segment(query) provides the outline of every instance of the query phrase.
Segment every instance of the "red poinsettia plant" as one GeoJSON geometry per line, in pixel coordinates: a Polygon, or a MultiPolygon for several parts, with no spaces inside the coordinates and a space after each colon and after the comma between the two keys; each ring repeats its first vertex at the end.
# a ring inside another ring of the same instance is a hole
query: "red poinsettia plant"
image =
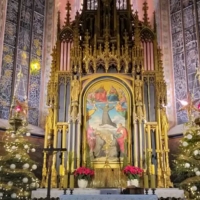
{"type": "Polygon", "coordinates": [[[94,176],[94,170],[91,169],[86,167],[81,167],[77,168],[74,172],[74,176],[78,178],[78,179],[82,179],[89,180],[94,176]]]}
{"type": "Polygon", "coordinates": [[[128,179],[132,180],[130,179],[139,179],[139,178],[142,174],[143,173],[143,169],[141,169],[141,168],[129,165],[127,166],[123,169],[123,173],[128,177],[128,179]]]}

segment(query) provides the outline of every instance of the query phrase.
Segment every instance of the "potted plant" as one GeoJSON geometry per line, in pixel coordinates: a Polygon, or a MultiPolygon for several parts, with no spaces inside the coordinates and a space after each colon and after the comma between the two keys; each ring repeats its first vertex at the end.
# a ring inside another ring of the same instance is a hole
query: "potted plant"
{"type": "Polygon", "coordinates": [[[141,169],[141,168],[129,165],[127,166],[123,169],[123,173],[127,176],[128,180],[128,186],[132,186],[130,185],[137,187],[139,186],[139,178],[141,175],[142,177],[143,169],[141,169]]]}
{"type": "Polygon", "coordinates": [[[88,181],[91,180],[91,179],[94,175],[94,170],[91,169],[86,167],[81,167],[77,168],[74,172],[74,176],[78,178],[78,184],[79,188],[86,188],[88,184],[88,181]]]}

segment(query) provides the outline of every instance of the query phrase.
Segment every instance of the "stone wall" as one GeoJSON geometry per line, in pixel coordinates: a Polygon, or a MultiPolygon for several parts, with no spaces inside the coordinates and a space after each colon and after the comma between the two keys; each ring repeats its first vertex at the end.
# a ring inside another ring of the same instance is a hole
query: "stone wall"
{"type": "Polygon", "coordinates": [[[58,12],[59,0],[47,0],[46,3],[45,25],[44,35],[45,35],[44,39],[43,48],[43,62],[41,87],[40,106],[40,112],[39,123],[38,125],[43,128],[44,128],[47,114],[46,97],[47,99],[47,85],[49,80],[50,74],[52,57],[51,54],[57,38],[57,20],[58,12]]]}
{"type": "Polygon", "coordinates": [[[174,96],[174,91],[173,70],[172,56],[171,35],[170,22],[169,5],[169,1],[167,0],[156,0],[153,2],[157,5],[155,5],[156,9],[156,20],[157,30],[158,44],[161,48],[162,50],[163,58],[162,56],[163,62],[164,74],[165,80],[167,84],[167,113],[169,117],[170,115],[169,119],[170,127],[171,127],[175,126],[176,122],[174,96]]]}

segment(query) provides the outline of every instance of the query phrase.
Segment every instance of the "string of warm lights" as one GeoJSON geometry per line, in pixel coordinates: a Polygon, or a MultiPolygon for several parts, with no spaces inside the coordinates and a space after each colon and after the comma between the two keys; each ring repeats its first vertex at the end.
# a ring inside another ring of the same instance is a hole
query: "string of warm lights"
{"type": "Polygon", "coordinates": [[[17,76],[16,85],[14,91],[14,96],[12,102],[10,116],[10,126],[3,137],[3,141],[0,142],[4,144],[5,155],[0,157],[0,199],[6,200],[17,199],[31,199],[31,191],[39,187],[39,181],[33,172],[37,169],[37,164],[30,157],[29,153],[34,153],[36,150],[34,146],[29,142],[28,137],[31,135],[27,127],[27,123],[23,122],[27,120],[28,112],[28,108],[27,99],[23,75],[21,68],[17,76]],[[22,99],[23,101],[19,98],[20,94],[22,99]]]}
{"type": "Polygon", "coordinates": [[[182,106],[179,111],[186,110],[188,117],[188,121],[185,125],[185,129],[183,135],[185,136],[181,140],[179,147],[179,154],[174,162],[176,170],[176,174],[184,179],[180,184],[181,188],[185,190],[185,197],[188,199],[200,199],[200,122],[199,118],[200,108],[200,102],[199,104],[200,99],[195,99],[194,96],[195,88],[200,80],[200,71],[198,67],[197,70],[193,84],[192,93],[188,92],[187,96],[187,100],[178,100],[182,106]]]}

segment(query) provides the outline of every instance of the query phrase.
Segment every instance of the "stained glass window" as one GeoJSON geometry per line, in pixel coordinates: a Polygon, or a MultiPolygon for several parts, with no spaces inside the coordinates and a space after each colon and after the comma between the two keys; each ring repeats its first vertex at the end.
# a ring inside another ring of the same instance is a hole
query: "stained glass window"
{"type": "Polygon", "coordinates": [[[98,6],[98,4],[97,0],[88,0],[87,3],[87,9],[90,10],[96,10],[98,6]]]}
{"type": "Polygon", "coordinates": [[[194,90],[194,98],[196,99],[200,98],[200,90],[199,85],[194,82],[194,79],[196,71],[196,67],[199,66],[199,56],[198,42],[200,22],[200,3],[198,0],[197,2],[191,1],[171,0],[170,3],[171,24],[172,36],[173,55],[174,75],[175,93],[176,99],[177,119],[178,125],[187,122],[188,120],[186,111],[178,111],[182,106],[179,101],[180,100],[187,99],[188,91],[193,92],[194,90]],[[196,26],[198,23],[199,27],[196,26]]]}
{"type": "Polygon", "coordinates": [[[42,61],[42,48],[44,28],[45,6],[45,0],[8,0],[7,7],[7,13],[5,31],[2,61],[2,69],[0,83],[0,118],[7,119],[9,118],[9,107],[11,103],[13,93],[16,79],[16,74],[21,68],[23,73],[24,82],[26,86],[25,91],[28,97],[30,110],[29,111],[29,123],[34,125],[38,125],[39,111],[40,87],[41,76],[41,72],[39,69],[38,73],[31,73],[30,64],[33,60],[37,60],[41,65],[42,61]]]}

